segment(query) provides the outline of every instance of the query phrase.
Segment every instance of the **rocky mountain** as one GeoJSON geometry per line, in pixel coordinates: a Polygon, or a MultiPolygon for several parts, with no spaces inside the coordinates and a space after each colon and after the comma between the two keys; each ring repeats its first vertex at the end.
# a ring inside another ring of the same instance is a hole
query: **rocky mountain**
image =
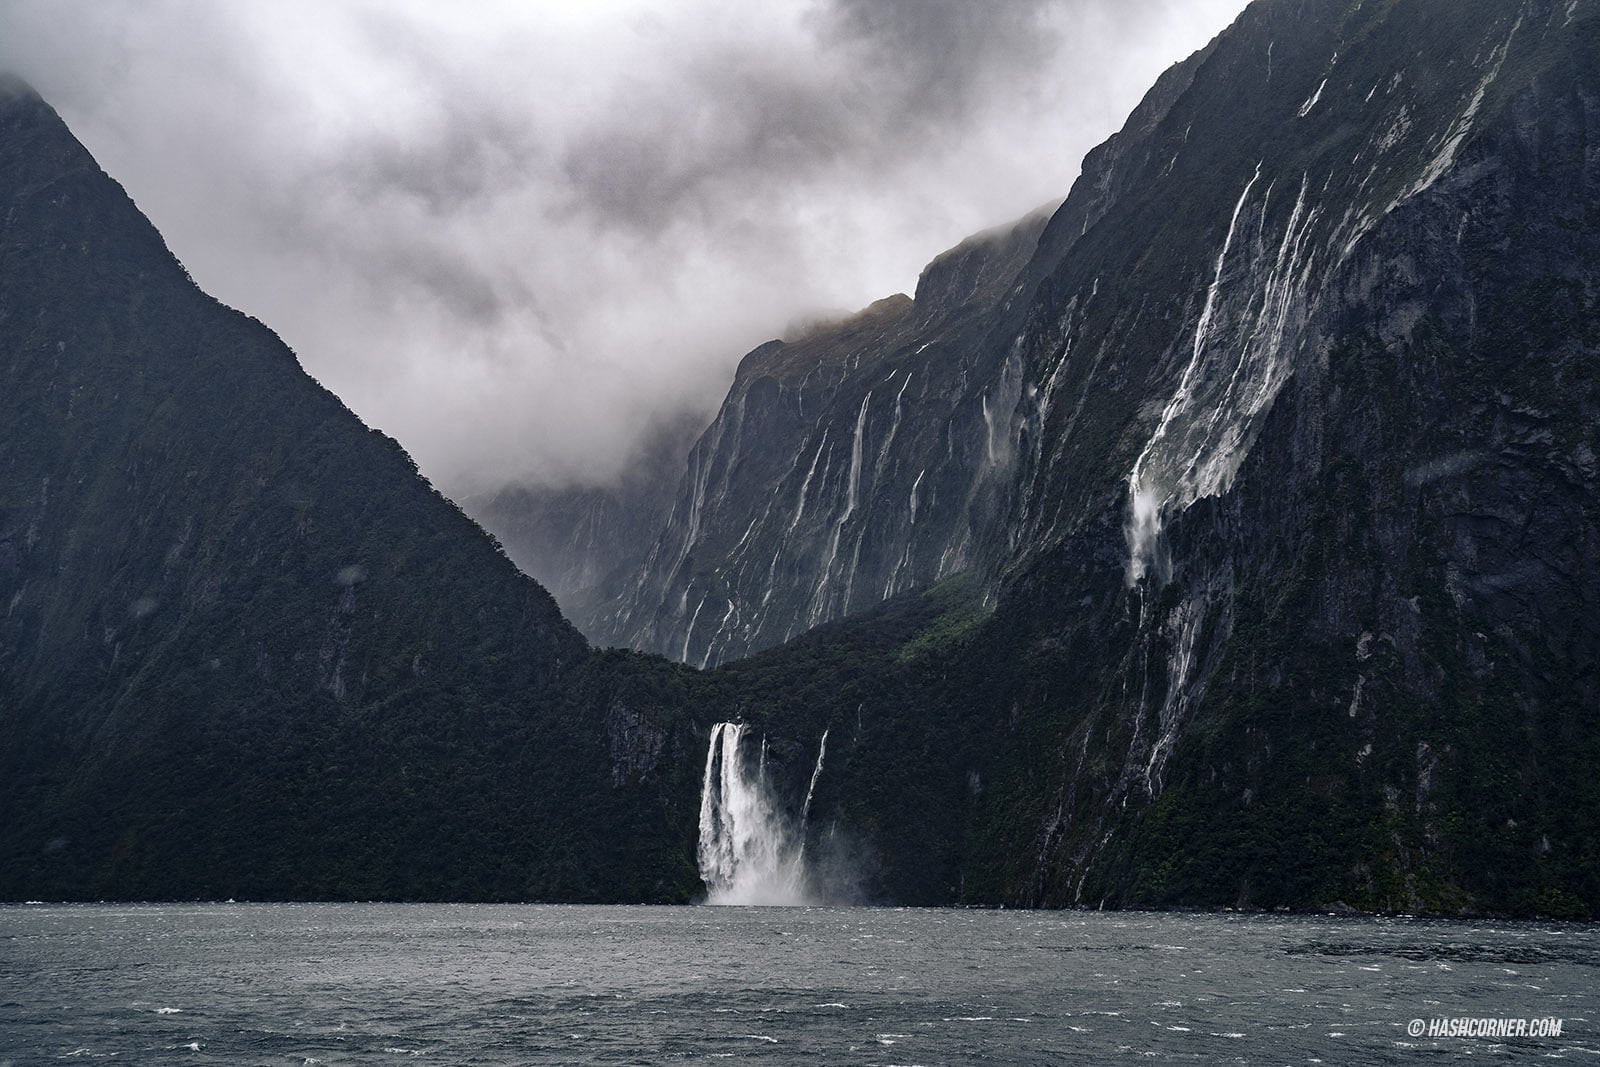
{"type": "MultiPolygon", "coordinates": [[[[969,584],[996,605],[988,620],[941,587],[732,668],[744,715],[764,729],[767,775],[800,790],[824,729],[829,762],[807,807],[811,822],[854,841],[880,893],[898,900],[1465,910],[1589,914],[1600,906],[1600,796],[1587,769],[1600,754],[1600,532],[1596,472],[1600,170],[1600,18],[1584,3],[1260,0],[1204,51],[1167,76],[1125,131],[1090,159],[1024,275],[1038,280],[1018,329],[967,395],[989,398],[983,454],[1010,457],[994,556],[979,554],[969,584]]],[[[695,567],[738,573],[732,551],[695,567]]],[[[823,429],[836,438],[852,425],[837,416],[823,429]]]]}
{"type": "Polygon", "coordinates": [[[703,668],[778,644],[807,629],[973,567],[1004,511],[1016,456],[1003,422],[1020,398],[1021,358],[1008,359],[1004,336],[1026,307],[1027,269],[1050,214],[1042,210],[1012,226],[974,237],[936,259],[923,271],[914,298],[891,296],[844,320],[818,326],[793,340],[769,342],[744,357],[719,414],[695,446],[664,527],[641,562],[618,589],[610,614],[596,613],[592,631],[598,641],[656,652],[703,668]]]}
{"type": "Polygon", "coordinates": [[[1056,643],[1099,668],[1036,699],[1073,708],[1073,723],[1057,737],[1049,798],[1027,835],[1031,862],[1011,862],[1012,894],[1037,901],[1204,897],[1217,903],[1316,899],[1393,907],[1594,908],[1598,796],[1579,768],[1600,745],[1595,667],[1600,633],[1586,608],[1600,592],[1596,495],[1595,203],[1597,20],[1576,3],[1458,4],[1406,3],[1255,4],[1219,42],[1099,229],[1092,228],[1037,307],[1032,375],[1040,401],[1017,426],[1036,443],[1013,525],[1013,617],[1078,600],[1025,640],[1056,643]],[[1090,261],[1116,272],[1115,301],[1096,306],[1090,261]],[[1141,257],[1133,250],[1186,248],[1190,254],[1141,257]]]}
{"type": "Polygon", "coordinates": [[[818,327],[810,335],[767,344],[746,355],[716,419],[692,451],[664,526],[647,552],[599,597],[582,600],[584,630],[599,642],[646,650],[704,668],[782,643],[811,627],[869,609],[902,592],[958,575],[981,575],[976,598],[992,607],[994,582],[1012,535],[1007,525],[1019,481],[1017,435],[1011,421],[1022,398],[1024,360],[1020,332],[1039,287],[1120,192],[1123,156],[1147,150],[1146,141],[1209,52],[1204,50],[1163,74],[1119,133],[1087,155],[1085,169],[1095,180],[1079,183],[1070,202],[967,239],[926,266],[913,299],[889,296],[847,320],[818,327]]]}
{"type": "Polygon", "coordinates": [[[308,376],[271,330],[201,294],[146,220],[36,94],[10,82],[0,91],[0,659],[0,897],[684,897],[698,884],[688,849],[695,799],[693,726],[655,694],[677,684],[664,664],[593,653],[541,587],[520,575],[486,535],[428,485],[396,442],[368,428],[308,376]]]}
{"type": "Polygon", "coordinates": [[[968,242],[930,264],[915,293],[749,354],[603,636],[720,669],[697,671],[629,652],[595,653],[483,534],[418,478],[404,454],[308,380],[268,330],[200,295],[138,213],[36,97],[12,92],[0,110],[0,443],[0,896],[295,895],[684,900],[706,879],[737,888],[742,864],[781,861],[785,891],[910,903],[1357,909],[1592,916],[1600,912],[1600,550],[1600,18],[1588,0],[1258,0],[1212,44],[1166,74],[1052,213],[968,242]]]}

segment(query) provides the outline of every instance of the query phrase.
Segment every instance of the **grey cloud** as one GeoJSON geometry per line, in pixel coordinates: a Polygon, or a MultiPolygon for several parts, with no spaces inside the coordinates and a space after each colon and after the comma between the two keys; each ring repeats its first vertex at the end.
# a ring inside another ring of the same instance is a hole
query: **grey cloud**
{"type": "Polygon", "coordinates": [[[751,192],[773,182],[799,183],[844,164],[877,171],[930,139],[956,135],[949,127],[1014,82],[1034,76],[1059,46],[1059,33],[1043,18],[1048,0],[1004,0],[976,5],[967,0],[838,0],[808,13],[809,38],[788,54],[755,57],[723,49],[692,57],[677,93],[661,93],[648,83],[623,86],[602,122],[576,139],[562,160],[573,198],[603,225],[623,225],[654,233],[683,214],[701,216],[724,201],[730,184],[751,192]]]}
{"type": "Polygon", "coordinates": [[[505,122],[489,122],[476,115],[453,116],[442,131],[405,141],[391,135],[351,146],[347,153],[320,177],[349,187],[352,194],[370,197],[392,195],[412,198],[424,204],[431,215],[444,216],[468,210],[476,200],[492,196],[499,190],[524,178],[530,162],[540,153],[505,122]]]}
{"type": "Polygon", "coordinates": [[[453,7],[414,0],[302,0],[217,4],[195,0],[8,0],[0,6],[0,62],[30,79],[147,212],[203,287],[275,327],[310,370],[370,422],[398,437],[441,488],[460,494],[515,480],[555,483],[610,480],[631,466],[654,428],[707,419],[743,352],[818,309],[858,307],[912,285],[926,260],[963,237],[1067,192],[1083,152],[1114,130],[1158,72],[1218,32],[1244,0],[780,0],[757,6],[693,0],[657,7],[630,0],[538,7],[511,0],[453,7]]]}
{"type": "Polygon", "coordinates": [[[497,92],[493,68],[510,60],[495,55],[484,60],[484,69],[464,69],[429,50],[426,34],[391,11],[363,11],[356,22],[369,50],[406,69],[405,81],[425,99],[431,117],[413,122],[402,131],[389,130],[351,140],[329,168],[363,195],[405,195],[423,201],[431,212],[442,215],[461,211],[474,201],[527,181],[538,162],[548,156],[549,147],[513,95],[497,92]]]}
{"type": "Polygon", "coordinates": [[[1047,17],[1053,6],[1046,0],[998,0],[980,5],[962,0],[836,0],[823,18],[825,43],[861,50],[860,69],[894,106],[894,118],[910,121],[932,116],[965,114],[994,85],[1032,78],[1060,47],[1060,31],[1047,17]]]}
{"type": "Polygon", "coordinates": [[[870,143],[869,127],[854,114],[848,97],[827,86],[810,83],[785,70],[751,71],[734,57],[722,57],[695,70],[683,96],[650,96],[633,87],[613,102],[612,114],[574,139],[562,162],[575,206],[590,211],[597,222],[655,232],[683,212],[703,215],[725,200],[725,187],[736,184],[751,192],[751,184],[801,180],[870,143]]]}

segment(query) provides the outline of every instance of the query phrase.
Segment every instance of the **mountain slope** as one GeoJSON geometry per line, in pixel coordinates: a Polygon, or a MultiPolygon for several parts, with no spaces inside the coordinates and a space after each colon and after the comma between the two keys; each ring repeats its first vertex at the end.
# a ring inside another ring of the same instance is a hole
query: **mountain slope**
{"type": "Polygon", "coordinates": [[[598,641],[647,650],[694,664],[713,665],[773,646],[819,623],[861,612],[901,592],[971,571],[983,580],[970,588],[981,604],[992,604],[994,578],[1003,562],[1019,458],[1010,414],[1021,399],[1023,356],[1019,331],[1039,285],[1119,196],[1130,153],[1142,159],[1151,151],[1148,135],[1188,86],[1209,47],[1164,72],[1118,134],[1089,153],[1073,198],[1054,213],[1046,209],[963,241],[925,267],[913,300],[888,297],[849,320],[826,325],[790,342],[773,342],[745,356],[717,418],[692,451],[673,508],[652,548],[597,601],[584,600],[583,626],[598,641]]]}
{"type": "Polygon", "coordinates": [[[603,667],[542,588],[520,576],[487,537],[422,479],[398,444],[362,424],[305,373],[270,330],[200,294],[149,224],[35,94],[8,84],[0,98],[0,676],[0,896],[679,896],[695,884],[681,841],[666,826],[674,803],[693,805],[692,777],[673,778],[689,795],[642,784],[670,739],[647,694],[669,671],[611,657],[603,667]],[[625,739],[634,727],[647,727],[644,757],[625,739]]]}
{"type": "Polygon", "coordinates": [[[776,751],[806,751],[829,728],[829,769],[818,784],[812,820],[856,841],[882,894],[903,900],[1463,910],[1586,915],[1600,910],[1600,796],[1587,769],[1600,754],[1596,448],[1600,260],[1596,16],[1581,5],[1261,0],[1185,69],[1086,169],[1041,241],[1040,282],[1017,337],[1019,402],[999,430],[1017,457],[991,620],[899,606],[728,671],[766,679],[754,712],[776,751]]]}
{"type": "Polygon", "coordinates": [[[281,895],[681,900],[694,891],[693,839],[710,722],[746,722],[777,810],[797,813],[818,878],[871,898],[909,903],[1326,908],[1566,915],[1600,914],[1600,615],[1600,293],[1600,17],[1582,2],[1258,0],[1212,45],[1165,75],[1052,216],[954,250],[908,298],[749,356],[617,624],[634,641],[709,664],[823,622],[783,646],[701,673],[625,652],[590,652],[542,592],[419,478],[395,444],[367,430],[301,373],[270,333],[200,295],[126,200],[35,97],[13,96],[0,111],[0,349],[6,360],[0,422],[0,896],[281,895]]]}
{"type": "MultiPolygon", "coordinates": [[[[1570,5],[1455,5],[1445,26],[1430,3],[1254,5],[1215,50],[1157,136],[1178,152],[1166,175],[1147,165],[1142,184],[1167,210],[1134,200],[1091,260],[1117,262],[1109,247],[1181,247],[1158,219],[1210,218],[1209,258],[1165,261],[1188,276],[1189,311],[1180,330],[1096,327],[1091,279],[1066,267],[1037,313],[1065,336],[1034,365],[1046,411],[1030,413],[1043,444],[1018,517],[1016,610],[1042,609],[1063,586],[1085,597],[1085,609],[1031,630],[1102,664],[1088,693],[1080,675],[1053,695],[1081,713],[1059,745],[1054,793],[1030,843],[1033,899],[1239,902],[1271,897],[1395,907],[1595,908],[1594,854],[1600,802],[1581,769],[1600,743],[1594,668],[1600,635],[1584,608],[1598,596],[1595,449],[1594,203],[1596,22],[1570,5]],[[1094,405],[1049,411],[1051,382],[1065,398],[1093,388],[1094,405]],[[1094,366],[1108,333],[1123,366],[1109,375],[1094,366]],[[1231,100],[1233,129],[1215,124],[1231,100]]],[[[1124,266],[1123,306],[1173,291],[1159,258],[1124,266]]]]}
{"type": "Polygon", "coordinates": [[[1005,329],[1025,305],[1023,270],[1032,258],[1048,216],[1042,211],[1010,226],[971,238],[928,264],[913,298],[887,297],[847,320],[820,326],[794,340],[771,342],[745,356],[719,415],[693,449],[671,513],[649,553],[620,591],[613,613],[595,619],[596,639],[655,652],[703,667],[780,643],[811,626],[875,605],[890,596],[967,569],[978,558],[1003,511],[1013,456],[994,431],[996,417],[1016,404],[1020,363],[1006,363],[1005,329]]]}

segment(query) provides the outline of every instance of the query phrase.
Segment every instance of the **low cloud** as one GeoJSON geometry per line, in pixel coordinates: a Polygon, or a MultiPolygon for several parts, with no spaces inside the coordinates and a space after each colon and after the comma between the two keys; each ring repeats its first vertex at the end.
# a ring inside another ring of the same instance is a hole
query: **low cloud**
{"type": "Polygon", "coordinates": [[[1201,45],[1233,18],[1243,0],[1013,0],[794,0],[773,4],[446,5],[368,1],[222,4],[190,0],[12,0],[0,16],[0,62],[31,80],[150,216],[204,288],[277,329],[307,368],[368,421],[398,437],[441,488],[458,495],[505,485],[607,481],[629,462],[651,426],[696,411],[709,417],[742,353],[817,309],[856,308],[912,284],[925,261],[964,236],[1066,194],[1084,152],[1115,129],[1159,71],[1201,45]]]}

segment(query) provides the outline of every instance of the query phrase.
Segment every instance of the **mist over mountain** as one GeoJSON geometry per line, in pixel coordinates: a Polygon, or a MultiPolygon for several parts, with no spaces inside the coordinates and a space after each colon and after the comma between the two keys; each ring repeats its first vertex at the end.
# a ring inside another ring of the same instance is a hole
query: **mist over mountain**
{"type": "Polygon", "coordinates": [[[650,549],[670,509],[686,455],[704,427],[704,420],[687,414],[663,425],[642,442],[635,457],[615,482],[599,485],[575,484],[558,487],[510,487],[461,499],[464,510],[499,539],[510,558],[556,597],[567,617],[591,639],[603,640],[602,620],[610,617],[616,596],[650,549]]]}
{"type": "Polygon", "coordinates": [[[587,629],[602,641],[644,649],[704,667],[781,643],[808,629],[977,566],[1000,522],[1015,452],[996,422],[1017,403],[1018,373],[995,385],[988,359],[1021,320],[1029,290],[1024,274],[1051,213],[1048,209],[960,244],[925,268],[913,297],[885,297],[858,314],[758,348],[743,359],[728,399],[696,447],[660,535],[594,613],[587,629]]]}
{"type": "Polygon", "coordinates": [[[941,248],[1065,193],[1084,152],[1114,129],[1154,75],[1220,30],[1244,0],[1006,0],[976,8],[962,0],[787,0],[746,7],[695,0],[669,5],[619,0],[570,5],[487,2],[466,6],[361,0],[262,5],[153,0],[129,7],[86,0],[13,0],[0,6],[0,65],[25,75],[141,205],[206,291],[273,326],[315,376],[367,422],[401,440],[429,478],[455,500],[511,488],[615,487],[651,434],[687,413],[709,423],[740,354],[818,309],[853,308],[912,284],[921,265],[941,248]]]}
{"type": "Polygon", "coordinates": [[[1119,132],[1090,153],[1061,206],[960,242],[927,265],[915,289],[749,352],[673,485],[641,477],[612,495],[523,498],[524,516],[601,636],[687,661],[588,646],[547,594],[420,476],[405,453],[308,378],[270,330],[202,295],[132,204],[37,96],[13,90],[0,108],[0,349],[7,363],[0,399],[0,895],[682,900],[777,886],[787,899],[1117,907],[1228,907],[1581,916],[1599,912],[1600,603],[1600,211],[1600,15],[1573,0],[1257,0],[1218,38],[1161,76],[1119,132]]]}

